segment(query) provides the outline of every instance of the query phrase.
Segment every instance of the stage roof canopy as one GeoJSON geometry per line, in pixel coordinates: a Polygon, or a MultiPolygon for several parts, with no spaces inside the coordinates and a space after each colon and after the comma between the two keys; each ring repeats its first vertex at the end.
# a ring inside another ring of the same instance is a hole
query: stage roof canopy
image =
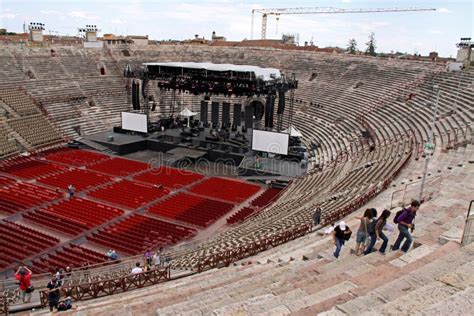
{"type": "Polygon", "coordinates": [[[156,67],[163,67],[169,70],[169,68],[174,68],[181,69],[181,72],[186,69],[191,69],[202,70],[211,72],[234,73],[238,73],[242,74],[249,73],[253,74],[255,78],[260,79],[266,81],[271,81],[281,78],[281,74],[279,70],[275,68],[262,68],[257,66],[245,65],[223,64],[206,63],[184,62],[165,62],[161,63],[144,63],[143,65],[148,68],[149,67],[153,68],[156,67]]]}

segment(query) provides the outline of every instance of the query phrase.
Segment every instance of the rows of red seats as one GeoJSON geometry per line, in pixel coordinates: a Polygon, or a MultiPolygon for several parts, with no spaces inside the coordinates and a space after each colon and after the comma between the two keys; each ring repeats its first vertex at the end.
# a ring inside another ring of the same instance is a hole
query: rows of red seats
{"type": "Polygon", "coordinates": [[[215,221],[228,212],[233,208],[233,204],[217,201],[180,192],[161,202],[152,206],[148,211],[154,214],[174,219],[185,222],[204,227],[208,226],[215,221]]]}
{"type": "Polygon", "coordinates": [[[130,255],[134,255],[142,253],[147,249],[153,249],[163,245],[175,244],[177,242],[194,236],[197,232],[196,230],[157,219],[141,215],[133,215],[124,220],[88,237],[89,240],[95,243],[130,255]]]}
{"type": "Polygon", "coordinates": [[[75,187],[77,191],[85,190],[111,181],[114,179],[112,177],[94,172],[81,169],[72,169],[65,172],[58,174],[52,175],[42,178],[36,180],[40,182],[52,186],[65,189],[71,184],[75,187]]]}
{"type": "Polygon", "coordinates": [[[17,263],[31,256],[39,253],[59,243],[59,239],[53,237],[29,228],[25,226],[6,221],[2,221],[0,224],[0,269],[3,269],[10,265],[17,263]]]}
{"type": "Polygon", "coordinates": [[[107,257],[103,254],[97,252],[83,247],[72,244],[52,254],[50,254],[46,257],[38,259],[33,261],[33,271],[39,273],[50,272],[54,273],[59,268],[65,269],[66,267],[77,268],[81,267],[86,262],[91,265],[108,261],[107,257]]]}
{"type": "Polygon", "coordinates": [[[281,191],[281,189],[275,188],[268,188],[261,194],[256,198],[251,201],[251,205],[254,206],[258,207],[262,207],[266,205],[274,199],[281,191]]]}
{"type": "Polygon", "coordinates": [[[33,179],[42,176],[56,173],[61,172],[67,170],[67,168],[53,163],[49,163],[44,161],[36,160],[30,157],[21,157],[13,160],[8,160],[4,162],[0,165],[0,172],[8,173],[16,176],[28,179],[33,179]]]}
{"type": "Polygon", "coordinates": [[[239,203],[242,202],[259,191],[260,187],[257,185],[247,183],[223,178],[212,177],[207,179],[193,187],[189,190],[194,193],[204,195],[210,197],[239,203]]]}
{"type": "Polygon", "coordinates": [[[256,212],[256,209],[252,207],[244,207],[237,212],[231,216],[226,219],[228,220],[226,220],[229,225],[244,221],[246,219],[250,216],[256,212]]]}
{"type": "Polygon", "coordinates": [[[134,178],[135,180],[145,182],[152,184],[159,184],[171,188],[180,188],[195,182],[203,178],[203,175],[186,170],[178,169],[167,167],[162,166],[139,175],[134,178]]]}
{"type": "Polygon", "coordinates": [[[127,159],[119,158],[113,158],[109,160],[102,161],[96,164],[88,166],[87,168],[93,170],[113,175],[120,176],[127,176],[138,172],[147,170],[149,168],[148,164],[141,162],[127,159]]]}
{"type": "Polygon", "coordinates": [[[124,181],[117,182],[89,193],[89,196],[106,201],[135,209],[169,193],[168,189],[160,188],[143,184],[139,184],[128,180],[122,180],[124,181]]]}
{"type": "Polygon", "coordinates": [[[84,231],[88,230],[88,227],[84,224],[65,218],[58,217],[54,214],[48,212],[44,210],[37,211],[29,212],[23,215],[23,218],[38,225],[42,226],[50,230],[58,231],[67,235],[75,236],[79,234],[84,231]]]}
{"type": "Polygon", "coordinates": [[[62,150],[51,153],[45,156],[47,160],[63,163],[76,166],[86,166],[98,163],[102,161],[107,160],[111,158],[110,156],[94,152],[84,150],[66,149],[67,150],[62,150]]]}
{"type": "Polygon", "coordinates": [[[16,181],[13,179],[5,177],[0,175],[0,187],[4,187],[15,183],[16,181]]]}
{"type": "Polygon", "coordinates": [[[90,229],[123,214],[123,211],[113,207],[85,199],[79,198],[74,198],[63,201],[60,203],[49,206],[45,211],[57,217],[67,219],[84,225],[90,229]]]}
{"type": "Polygon", "coordinates": [[[0,212],[9,214],[13,214],[17,212],[43,203],[52,201],[62,196],[62,194],[50,189],[27,183],[14,183],[0,188],[0,212]]]}

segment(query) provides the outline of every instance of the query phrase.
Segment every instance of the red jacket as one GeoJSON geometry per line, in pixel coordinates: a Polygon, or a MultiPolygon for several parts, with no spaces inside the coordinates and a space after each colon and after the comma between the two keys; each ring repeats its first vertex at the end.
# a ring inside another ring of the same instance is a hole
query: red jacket
{"type": "Polygon", "coordinates": [[[16,279],[20,282],[19,286],[22,291],[26,291],[31,285],[30,279],[31,277],[31,273],[26,274],[28,275],[23,276],[19,274],[17,274],[15,275],[16,279]]]}

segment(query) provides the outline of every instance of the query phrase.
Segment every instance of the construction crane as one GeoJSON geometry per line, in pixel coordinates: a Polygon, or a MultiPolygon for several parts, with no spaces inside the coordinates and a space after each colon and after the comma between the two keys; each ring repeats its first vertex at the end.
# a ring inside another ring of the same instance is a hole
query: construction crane
{"type": "Polygon", "coordinates": [[[253,39],[254,21],[254,16],[256,12],[262,14],[262,20],[261,39],[266,39],[267,23],[267,17],[270,15],[275,15],[278,20],[280,15],[291,15],[314,14],[331,14],[354,13],[388,13],[405,12],[428,11],[436,11],[436,8],[384,8],[362,9],[346,9],[330,7],[302,7],[298,8],[284,8],[262,9],[252,9],[251,34],[251,39],[253,39]]]}

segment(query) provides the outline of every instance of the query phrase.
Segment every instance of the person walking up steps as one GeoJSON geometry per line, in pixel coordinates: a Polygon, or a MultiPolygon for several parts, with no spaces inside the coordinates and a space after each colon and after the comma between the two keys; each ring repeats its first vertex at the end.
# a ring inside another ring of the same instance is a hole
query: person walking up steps
{"type": "Polygon", "coordinates": [[[366,250],[364,251],[364,255],[366,255],[372,252],[373,246],[375,245],[377,238],[375,228],[377,221],[377,210],[374,208],[370,208],[372,209],[369,209],[371,213],[371,219],[368,225],[368,230],[367,230],[369,238],[366,243],[366,250]]]}
{"type": "Polygon", "coordinates": [[[346,222],[342,221],[334,228],[333,235],[333,239],[336,246],[336,251],[335,249],[334,255],[337,259],[338,258],[343,245],[344,245],[345,241],[349,240],[352,233],[352,232],[349,228],[345,223],[346,222]]]}
{"type": "Polygon", "coordinates": [[[398,237],[393,246],[392,249],[394,251],[398,250],[403,240],[406,239],[401,248],[402,251],[407,252],[411,245],[413,240],[411,234],[415,228],[413,223],[418,210],[421,204],[416,200],[411,202],[411,206],[395,216],[394,221],[398,225],[399,233],[398,237]]]}
{"type": "Polygon", "coordinates": [[[379,250],[380,253],[385,254],[385,252],[388,242],[388,238],[383,232],[383,228],[384,228],[388,218],[391,214],[392,213],[388,210],[384,210],[381,215],[376,221],[374,227],[374,237],[376,238],[371,239],[371,240],[370,244],[365,253],[366,254],[368,254],[372,252],[377,239],[381,238],[383,242],[379,250]]]}
{"type": "Polygon", "coordinates": [[[370,218],[372,217],[372,213],[370,209],[366,209],[365,213],[364,211],[364,216],[361,218],[355,217],[359,219],[360,219],[360,225],[357,232],[356,238],[355,255],[360,256],[364,250],[364,248],[365,242],[367,237],[368,239],[368,226],[370,222],[370,218]]]}

